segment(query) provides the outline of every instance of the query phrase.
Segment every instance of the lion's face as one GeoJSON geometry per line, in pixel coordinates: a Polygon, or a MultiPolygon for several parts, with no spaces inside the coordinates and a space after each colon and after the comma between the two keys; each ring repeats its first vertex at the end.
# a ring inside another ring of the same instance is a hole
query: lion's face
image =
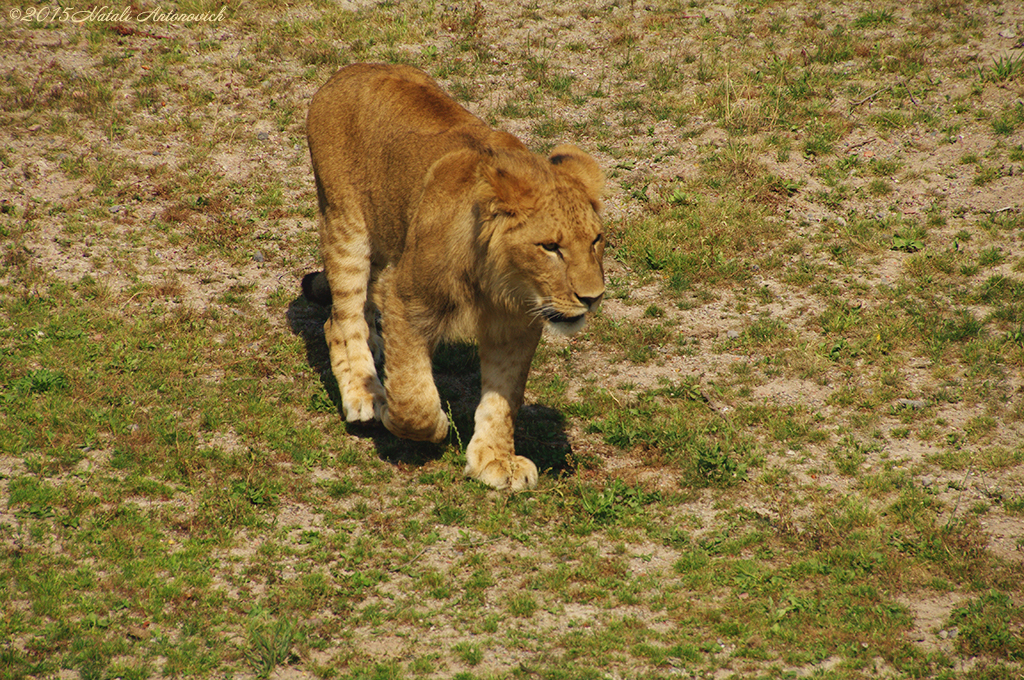
{"type": "Polygon", "coordinates": [[[569,335],[583,328],[586,314],[596,310],[604,294],[603,264],[604,238],[598,215],[581,191],[579,196],[557,195],[550,210],[541,210],[523,231],[516,248],[518,259],[517,268],[528,284],[532,295],[531,312],[543,318],[553,332],[569,335]]]}
{"type": "Polygon", "coordinates": [[[604,294],[603,261],[605,241],[599,214],[601,205],[599,196],[603,178],[595,162],[576,147],[565,145],[554,150],[543,175],[522,183],[506,175],[495,177],[503,214],[495,243],[502,252],[503,285],[527,313],[545,321],[549,329],[559,334],[569,335],[583,328],[587,314],[596,310],[604,294]],[[501,197],[502,182],[506,190],[511,183],[517,185],[501,197]]]}

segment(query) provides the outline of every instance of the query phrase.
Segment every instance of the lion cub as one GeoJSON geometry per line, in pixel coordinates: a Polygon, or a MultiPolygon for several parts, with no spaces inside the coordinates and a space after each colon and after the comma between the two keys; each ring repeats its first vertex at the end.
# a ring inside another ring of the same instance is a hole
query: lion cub
{"type": "Polygon", "coordinates": [[[516,490],[535,486],[539,474],[533,462],[514,453],[514,419],[522,402],[528,372],[543,326],[563,335],[578,331],[604,295],[603,264],[604,239],[600,219],[603,174],[594,160],[572,144],[555,147],[547,159],[532,153],[512,135],[492,130],[449,97],[425,73],[407,66],[358,64],[340,70],[313,96],[306,125],[321,217],[319,231],[324,270],[302,280],[307,299],[333,305],[325,334],[347,421],[380,420],[395,436],[438,443],[446,438],[449,424],[432,377],[431,355],[441,339],[469,339],[478,342],[482,382],[473,435],[467,449],[466,474],[495,488],[516,490]],[[380,309],[387,380],[381,385],[370,348],[375,306],[380,309]]]}

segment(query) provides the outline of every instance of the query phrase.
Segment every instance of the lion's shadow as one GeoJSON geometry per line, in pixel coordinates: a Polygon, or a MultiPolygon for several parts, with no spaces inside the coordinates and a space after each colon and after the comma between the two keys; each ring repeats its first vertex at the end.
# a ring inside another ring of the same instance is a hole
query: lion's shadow
{"type": "MultiPolygon", "coordinates": [[[[421,466],[439,457],[449,442],[464,448],[472,436],[475,409],[480,397],[480,368],[476,346],[468,343],[444,343],[436,350],[433,362],[435,382],[454,426],[450,431],[448,442],[436,445],[430,443],[405,440],[394,436],[378,423],[366,424],[346,424],[347,433],[372,440],[379,457],[388,463],[421,466]]],[[[520,411],[515,430],[516,453],[531,459],[541,472],[564,473],[569,467],[572,449],[565,430],[565,418],[559,411],[542,405],[526,404],[520,411]]],[[[339,418],[343,418],[340,391],[331,369],[329,351],[322,327],[329,316],[329,309],[298,296],[286,309],[286,317],[290,330],[302,339],[305,345],[307,362],[317,375],[326,395],[334,406],[339,418]]],[[[378,365],[379,372],[387,369],[378,365]]]]}

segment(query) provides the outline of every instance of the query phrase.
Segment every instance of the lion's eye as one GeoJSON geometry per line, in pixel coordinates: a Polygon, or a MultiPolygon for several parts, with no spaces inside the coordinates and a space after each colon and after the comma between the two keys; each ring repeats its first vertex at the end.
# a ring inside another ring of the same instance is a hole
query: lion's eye
{"type": "Polygon", "coordinates": [[[540,244],[543,249],[549,252],[557,252],[559,249],[559,245],[556,243],[543,243],[540,244]]]}
{"type": "Polygon", "coordinates": [[[595,246],[601,242],[603,238],[603,234],[598,234],[592,243],[592,246],[595,246]]]}

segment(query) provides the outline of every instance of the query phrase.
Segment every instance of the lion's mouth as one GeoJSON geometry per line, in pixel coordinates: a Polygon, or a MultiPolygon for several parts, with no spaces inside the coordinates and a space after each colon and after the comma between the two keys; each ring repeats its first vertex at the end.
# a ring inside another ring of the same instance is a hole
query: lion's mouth
{"type": "Polygon", "coordinates": [[[571,316],[560,313],[553,309],[548,308],[543,310],[542,313],[546,320],[551,323],[559,323],[574,324],[583,320],[585,315],[583,314],[575,315],[571,316]]]}

